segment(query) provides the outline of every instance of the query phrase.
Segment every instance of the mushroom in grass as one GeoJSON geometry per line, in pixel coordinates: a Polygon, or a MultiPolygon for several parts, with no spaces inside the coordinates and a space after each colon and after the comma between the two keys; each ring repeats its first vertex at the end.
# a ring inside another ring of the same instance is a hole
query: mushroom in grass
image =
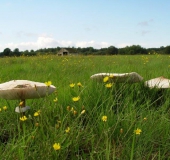
{"type": "Polygon", "coordinates": [[[154,106],[161,106],[166,102],[167,98],[168,96],[169,98],[169,92],[168,88],[170,88],[170,79],[165,78],[162,76],[160,77],[156,77],[158,78],[151,79],[147,81],[145,81],[145,86],[147,87],[151,90],[150,94],[154,94],[150,97],[154,98],[152,104],[157,104],[154,106]],[[154,91],[154,92],[151,91],[155,90],[154,91]]]}
{"type": "Polygon", "coordinates": [[[170,88],[170,79],[165,78],[162,76],[160,77],[159,77],[149,80],[145,82],[145,85],[150,88],[159,88],[164,89],[162,88],[166,89],[164,88],[170,88]]]}
{"type": "Polygon", "coordinates": [[[100,73],[92,75],[90,78],[98,81],[104,81],[102,80],[106,77],[109,77],[109,81],[111,82],[118,83],[123,83],[125,82],[130,83],[134,83],[139,82],[143,80],[143,76],[142,78],[138,73],[134,72],[130,72],[132,73],[100,73]]]}
{"type": "Polygon", "coordinates": [[[9,100],[17,100],[17,99],[21,100],[20,106],[16,107],[15,111],[21,113],[19,112],[24,112],[31,107],[27,106],[26,107],[25,101],[26,99],[30,99],[41,98],[51,94],[55,91],[56,87],[50,84],[51,85],[48,85],[44,83],[37,82],[25,80],[14,80],[0,84],[0,98],[6,99],[9,100]]]}

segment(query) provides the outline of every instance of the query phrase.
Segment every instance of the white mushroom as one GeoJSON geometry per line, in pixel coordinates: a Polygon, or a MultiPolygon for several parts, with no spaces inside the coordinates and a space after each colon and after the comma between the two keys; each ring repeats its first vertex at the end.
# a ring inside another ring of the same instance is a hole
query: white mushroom
{"type": "Polygon", "coordinates": [[[14,80],[0,84],[0,98],[8,99],[10,100],[14,100],[18,99],[22,101],[24,103],[20,106],[22,107],[16,107],[15,111],[18,112],[24,112],[31,107],[25,105],[25,100],[27,99],[31,99],[44,97],[54,92],[56,88],[56,87],[52,85],[48,86],[44,83],[37,82],[25,80],[14,80]]]}
{"type": "Polygon", "coordinates": [[[170,88],[170,79],[165,78],[162,76],[160,77],[159,77],[149,80],[145,82],[145,85],[150,88],[170,88]]]}
{"type": "Polygon", "coordinates": [[[143,76],[142,78],[138,73],[134,72],[130,72],[132,73],[100,73],[92,75],[90,78],[95,80],[102,81],[104,77],[108,76],[109,78],[110,76],[110,81],[119,83],[127,82],[128,83],[134,83],[139,82],[143,80],[143,76]]]}

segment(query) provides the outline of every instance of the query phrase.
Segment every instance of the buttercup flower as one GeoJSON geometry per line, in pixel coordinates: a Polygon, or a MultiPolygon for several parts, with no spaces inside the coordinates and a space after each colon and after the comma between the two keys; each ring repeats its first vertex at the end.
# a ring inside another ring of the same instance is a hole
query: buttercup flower
{"type": "Polygon", "coordinates": [[[2,111],[1,107],[0,109],[0,113],[2,111]]]}
{"type": "Polygon", "coordinates": [[[83,110],[82,109],[81,114],[84,114],[85,112],[85,110],[83,110]]]}
{"type": "Polygon", "coordinates": [[[61,148],[60,144],[58,143],[54,143],[53,146],[54,150],[60,150],[61,148]]]}
{"type": "Polygon", "coordinates": [[[76,109],[75,111],[74,109],[73,114],[76,115],[77,113],[76,109]]]}
{"type": "Polygon", "coordinates": [[[107,120],[107,116],[102,116],[102,121],[106,122],[107,120]]]}
{"type": "Polygon", "coordinates": [[[71,83],[69,86],[72,88],[74,88],[75,84],[76,83],[71,83]]]}
{"type": "Polygon", "coordinates": [[[4,105],[3,110],[7,110],[7,106],[5,106],[4,105]]]}
{"type": "Polygon", "coordinates": [[[79,95],[78,97],[74,97],[71,99],[75,102],[79,101],[80,99],[79,95]]]}
{"type": "Polygon", "coordinates": [[[68,128],[64,131],[67,133],[71,132],[70,131],[70,127],[66,127],[68,128]]]}
{"type": "Polygon", "coordinates": [[[82,87],[83,87],[81,83],[79,82],[78,81],[77,86],[82,87]]]}
{"type": "Polygon", "coordinates": [[[21,121],[26,121],[27,119],[27,117],[25,116],[23,116],[21,117],[20,118],[21,121]]]}
{"type": "Polygon", "coordinates": [[[46,86],[48,86],[48,87],[53,83],[51,81],[47,81],[46,83],[45,81],[46,86]]]}
{"type": "Polygon", "coordinates": [[[108,83],[104,86],[107,88],[111,88],[113,84],[112,83],[108,83]]]}
{"type": "Polygon", "coordinates": [[[35,112],[34,115],[35,117],[40,115],[40,112],[35,112]]]}
{"type": "Polygon", "coordinates": [[[71,109],[72,113],[74,110],[73,106],[71,109]]]}
{"type": "Polygon", "coordinates": [[[22,100],[19,104],[19,106],[22,106],[24,102],[22,100]]]}
{"type": "Polygon", "coordinates": [[[58,100],[58,98],[56,98],[52,101],[57,102],[58,100]]]}
{"type": "Polygon", "coordinates": [[[134,132],[136,135],[140,135],[142,131],[141,129],[137,128],[138,129],[134,130],[134,132]]]}
{"type": "Polygon", "coordinates": [[[107,82],[109,79],[109,77],[107,76],[103,78],[103,82],[107,82]]]}
{"type": "Polygon", "coordinates": [[[145,121],[148,119],[145,117],[142,119],[145,121]]]}

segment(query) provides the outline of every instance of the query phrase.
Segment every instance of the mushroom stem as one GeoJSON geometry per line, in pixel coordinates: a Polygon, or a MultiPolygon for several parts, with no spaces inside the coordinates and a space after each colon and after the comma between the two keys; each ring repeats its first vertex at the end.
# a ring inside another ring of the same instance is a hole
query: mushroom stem
{"type": "MultiPolygon", "coordinates": [[[[21,108],[26,106],[26,104],[25,99],[21,99],[21,105],[20,106],[21,108]]],[[[20,112],[23,117],[25,114],[25,112],[20,112]]]]}

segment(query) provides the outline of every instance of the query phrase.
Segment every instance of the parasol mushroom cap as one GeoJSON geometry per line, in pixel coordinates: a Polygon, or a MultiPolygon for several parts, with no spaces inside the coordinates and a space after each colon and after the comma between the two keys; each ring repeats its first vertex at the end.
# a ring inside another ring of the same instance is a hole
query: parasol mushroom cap
{"type": "Polygon", "coordinates": [[[125,82],[130,83],[134,83],[139,82],[143,80],[143,77],[139,75],[139,74],[135,72],[130,72],[132,73],[100,73],[92,75],[90,78],[98,81],[102,81],[104,77],[109,76],[107,77],[111,77],[110,80],[111,81],[115,83],[118,82],[116,83],[121,83],[125,82]]]}
{"type": "Polygon", "coordinates": [[[26,99],[31,99],[44,97],[52,93],[56,90],[56,87],[52,85],[48,86],[44,83],[37,82],[25,80],[14,80],[0,84],[0,97],[6,99],[14,100],[19,99],[21,100],[26,99]]]}
{"type": "Polygon", "coordinates": [[[160,77],[159,77],[149,80],[145,82],[145,85],[150,88],[170,88],[170,79],[165,78],[162,76],[160,77]]]}

